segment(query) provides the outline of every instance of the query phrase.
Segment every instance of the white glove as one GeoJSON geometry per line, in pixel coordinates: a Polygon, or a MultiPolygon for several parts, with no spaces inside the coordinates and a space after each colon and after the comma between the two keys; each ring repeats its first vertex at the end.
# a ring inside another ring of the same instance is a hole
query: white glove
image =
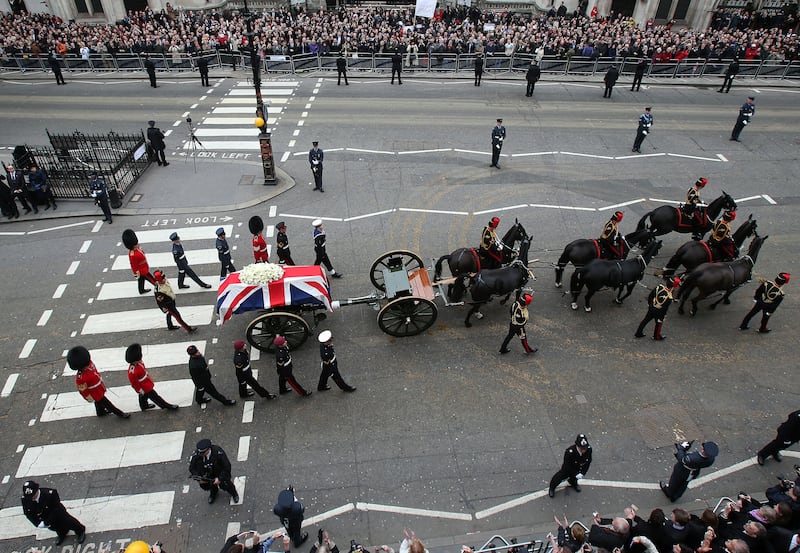
{"type": "Polygon", "coordinates": [[[691,446],[690,445],[688,441],[684,441],[680,443],[680,445],[683,449],[687,449],[691,446]]]}
{"type": "Polygon", "coordinates": [[[743,125],[747,125],[748,123],[748,121],[747,120],[743,120],[743,125]]]}
{"type": "Polygon", "coordinates": [[[45,522],[43,521],[42,521],[38,524],[38,528],[45,528],[46,526],[45,522]]]}
{"type": "Polygon", "coordinates": [[[648,131],[647,130],[643,130],[642,132],[644,136],[645,134],[645,137],[648,133],[648,131]]]}
{"type": "Polygon", "coordinates": [[[577,480],[580,480],[584,478],[584,475],[581,473],[579,473],[575,476],[577,480]]]}

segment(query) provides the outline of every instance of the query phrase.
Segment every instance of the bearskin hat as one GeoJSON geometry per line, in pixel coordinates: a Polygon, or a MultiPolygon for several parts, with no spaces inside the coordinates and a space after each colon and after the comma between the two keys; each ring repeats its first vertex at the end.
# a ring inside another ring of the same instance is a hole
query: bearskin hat
{"type": "Polygon", "coordinates": [[[83,346],[75,346],[69,350],[67,354],[67,363],[72,370],[80,370],[86,368],[91,362],[90,352],[83,346]]]}
{"type": "Polygon", "coordinates": [[[127,249],[131,250],[139,243],[138,238],[135,233],[132,229],[127,229],[123,231],[122,237],[122,241],[124,245],[127,249]]]}
{"type": "Polygon", "coordinates": [[[131,363],[136,363],[142,359],[142,347],[139,343],[135,343],[128,346],[125,352],[125,358],[126,362],[131,363]]]}
{"type": "Polygon", "coordinates": [[[248,225],[251,234],[255,235],[263,231],[264,225],[263,221],[261,217],[257,215],[250,217],[248,225]]]}

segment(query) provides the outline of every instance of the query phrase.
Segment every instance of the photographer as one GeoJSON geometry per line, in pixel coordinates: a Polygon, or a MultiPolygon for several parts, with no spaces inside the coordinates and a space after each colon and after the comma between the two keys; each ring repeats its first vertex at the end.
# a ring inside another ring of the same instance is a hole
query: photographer
{"type": "Polygon", "coordinates": [[[279,493],[277,504],[274,505],[273,510],[274,514],[279,517],[289,536],[295,547],[300,547],[308,538],[308,534],[301,530],[304,514],[305,507],[295,496],[293,487],[290,486],[279,493]]]}
{"type": "Polygon", "coordinates": [[[800,499],[798,491],[798,487],[800,484],[800,477],[795,482],[781,478],[781,482],[777,485],[767,489],[766,494],[769,504],[775,506],[781,503],[787,503],[790,507],[793,514],[791,528],[797,528],[800,524],[800,499]]]}
{"type": "Polygon", "coordinates": [[[96,172],[92,172],[89,176],[89,193],[94,199],[94,204],[99,205],[105,216],[104,221],[110,224],[112,223],[112,216],[106,184],[103,178],[96,172]]]}
{"type": "MultiPolygon", "coordinates": [[[[329,534],[321,529],[318,532],[317,540],[311,548],[309,553],[339,553],[338,546],[330,539],[329,534]]],[[[350,553],[363,553],[363,549],[360,545],[356,544],[355,540],[351,541],[350,553]]]]}
{"type": "MultiPolygon", "coordinates": [[[[284,533],[278,532],[262,541],[262,537],[258,532],[252,531],[248,531],[230,537],[226,541],[220,553],[266,553],[269,549],[274,540],[281,539],[284,533]]],[[[284,538],[284,548],[287,552],[289,547],[288,538],[284,538]]]]}
{"type": "Polygon", "coordinates": [[[685,441],[679,444],[675,444],[676,450],[675,457],[678,462],[674,465],[668,486],[663,481],[659,483],[661,490],[672,503],[682,496],[691,480],[697,478],[702,468],[710,467],[714,462],[719,452],[719,448],[715,442],[703,442],[701,452],[688,453],[693,442],[685,441]]]}

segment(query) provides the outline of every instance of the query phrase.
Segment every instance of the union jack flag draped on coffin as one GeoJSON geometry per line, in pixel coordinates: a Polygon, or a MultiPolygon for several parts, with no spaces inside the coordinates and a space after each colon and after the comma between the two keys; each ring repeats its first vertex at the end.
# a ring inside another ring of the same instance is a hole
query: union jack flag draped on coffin
{"type": "Polygon", "coordinates": [[[283,265],[284,274],[283,278],[265,285],[255,285],[245,284],[240,281],[239,272],[230,273],[219,286],[217,304],[219,316],[223,324],[234,314],[240,314],[248,311],[274,308],[289,305],[308,305],[323,306],[332,312],[330,289],[326,274],[321,266],[289,266],[283,265]]]}

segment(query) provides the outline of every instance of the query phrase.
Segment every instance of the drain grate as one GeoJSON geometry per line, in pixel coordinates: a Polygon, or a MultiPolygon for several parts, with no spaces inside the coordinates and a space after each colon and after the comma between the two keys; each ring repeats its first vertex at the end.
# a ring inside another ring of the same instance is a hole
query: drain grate
{"type": "Polygon", "coordinates": [[[646,444],[653,449],[669,446],[677,441],[699,439],[703,438],[698,427],[691,418],[686,409],[672,405],[658,405],[643,409],[634,414],[633,418],[636,427],[642,436],[646,444]]]}
{"type": "Polygon", "coordinates": [[[250,185],[254,184],[256,177],[255,175],[242,175],[239,182],[239,185],[250,185]]]}

